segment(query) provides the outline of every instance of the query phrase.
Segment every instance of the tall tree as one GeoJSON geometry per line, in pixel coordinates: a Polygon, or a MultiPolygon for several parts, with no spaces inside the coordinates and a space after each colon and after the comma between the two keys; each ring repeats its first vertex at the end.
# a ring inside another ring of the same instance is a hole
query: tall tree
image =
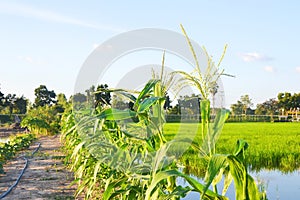
{"type": "Polygon", "coordinates": [[[15,108],[15,103],[17,99],[16,95],[14,94],[8,94],[5,98],[5,104],[4,102],[5,107],[8,107],[9,111],[10,116],[13,112],[14,106],[15,108]]]}
{"type": "Polygon", "coordinates": [[[230,107],[231,109],[231,113],[234,115],[239,115],[243,114],[243,112],[244,106],[240,100],[238,100],[237,103],[231,105],[230,107]]]}
{"type": "Polygon", "coordinates": [[[292,105],[294,109],[299,108],[300,108],[300,93],[297,94],[295,93],[292,98],[293,103],[292,104],[292,105]]]}
{"type": "Polygon", "coordinates": [[[57,101],[55,105],[55,108],[58,113],[63,113],[66,108],[67,108],[68,104],[67,99],[65,95],[66,94],[61,93],[57,95],[57,101]]]}
{"type": "Polygon", "coordinates": [[[27,110],[27,100],[24,96],[18,97],[17,98],[16,94],[9,94],[5,96],[0,90],[0,107],[2,111],[1,113],[9,114],[11,115],[12,113],[25,114],[27,110]]]}
{"type": "Polygon", "coordinates": [[[35,95],[36,97],[34,103],[34,107],[42,107],[48,105],[50,106],[51,105],[55,103],[56,103],[56,99],[55,101],[56,96],[55,92],[53,90],[49,91],[45,85],[40,85],[39,87],[35,89],[35,95]]]}
{"type": "Polygon", "coordinates": [[[279,105],[279,107],[284,109],[286,110],[295,109],[300,107],[300,93],[296,93],[292,95],[291,93],[287,92],[283,93],[279,93],[277,96],[279,105]]]}
{"type": "Polygon", "coordinates": [[[237,115],[240,114],[245,114],[246,116],[247,112],[247,111],[251,111],[251,107],[253,106],[252,100],[250,99],[249,95],[245,94],[247,95],[243,95],[240,97],[240,101],[239,99],[236,104],[232,104],[231,106],[231,110],[233,114],[237,115]]]}
{"type": "Polygon", "coordinates": [[[283,93],[280,93],[277,95],[278,101],[280,108],[282,108],[286,110],[289,110],[291,107],[291,95],[292,97],[291,93],[287,92],[283,93]]]}
{"type": "Polygon", "coordinates": [[[273,115],[278,114],[279,110],[279,106],[278,102],[275,98],[271,98],[273,99],[270,99],[266,101],[261,104],[257,104],[255,112],[255,114],[260,115],[273,115]]]}
{"type": "Polygon", "coordinates": [[[86,102],[87,100],[87,96],[81,93],[77,93],[73,95],[72,95],[70,99],[73,103],[81,103],[79,104],[86,102]]]}
{"type": "Polygon", "coordinates": [[[252,99],[250,99],[249,95],[246,94],[246,95],[241,96],[240,100],[243,105],[243,110],[245,115],[247,114],[247,110],[251,108],[249,107],[252,107],[253,106],[252,99]]]}
{"type": "Polygon", "coordinates": [[[23,96],[19,97],[18,97],[15,102],[14,104],[15,104],[14,106],[16,110],[17,113],[21,114],[25,114],[27,111],[27,103],[28,103],[27,99],[23,96]]]}

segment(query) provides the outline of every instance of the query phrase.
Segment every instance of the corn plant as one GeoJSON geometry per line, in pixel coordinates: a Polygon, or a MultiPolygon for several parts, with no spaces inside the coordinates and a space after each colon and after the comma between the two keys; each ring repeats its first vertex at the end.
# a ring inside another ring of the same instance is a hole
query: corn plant
{"type": "Polygon", "coordinates": [[[233,154],[216,154],[216,143],[221,132],[224,124],[229,115],[228,111],[224,109],[220,109],[217,114],[214,123],[210,123],[210,103],[209,96],[216,87],[219,79],[223,75],[230,76],[232,75],[225,74],[223,70],[220,69],[220,65],[224,57],[227,48],[227,44],[225,47],[222,55],[217,65],[213,61],[211,55],[210,57],[205,48],[203,48],[207,59],[207,65],[206,70],[203,74],[198,60],[197,55],[187,34],[183,26],[181,26],[182,31],[186,38],[195,62],[195,67],[193,73],[187,73],[183,71],[174,72],[181,75],[182,77],[179,81],[179,87],[181,88],[187,85],[194,86],[199,91],[203,98],[200,103],[202,131],[201,130],[202,145],[201,147],[199,142],[193,146],[199,151],[199,157],[207,160],[208,162],[205,179],[205,183],[206,183],[204,191],[201,195],[201,199],[205,199],[206,190],[212,185],[214,193],[218,194],[216,185],[220,182],[224,175],[224,188],[221,194],[223,196],[225,195],[230,184],[234,180],[236,199],[259,199],[259,193],[256,185],[252,177],[247,173],[247,169],[243,161],[244,157],[242,156],[249,145],[243,141],[238,141],[237,148],[233,154]]]}

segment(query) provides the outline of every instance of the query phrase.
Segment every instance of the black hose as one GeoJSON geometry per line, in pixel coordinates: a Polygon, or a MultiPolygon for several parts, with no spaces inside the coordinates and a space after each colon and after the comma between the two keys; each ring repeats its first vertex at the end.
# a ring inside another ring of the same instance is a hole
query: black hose
{"type": "MultiPolygon", "coordinates": [[[[14,183],[14,184],[9,187],[6,192],[5,192],[0,195],[0,199],[1,199],[7,196],[12,190],[19,182],[25,171],[28,166],[28,157],[27,159],[24,155],[23,159],[25,160],[25,164],[20,174],[17,179],[14,183]]],[[[38,147],[33,151],[31,156],[33,156],[39,149],[41,145],[41,143],[38,143],[38,147]]]]}
{"type": "Polygon", "coordinates": [[[33,151],[31,156],[32,156],[39,150],[41,143],[38,143],[38,147],[33,151]]]}

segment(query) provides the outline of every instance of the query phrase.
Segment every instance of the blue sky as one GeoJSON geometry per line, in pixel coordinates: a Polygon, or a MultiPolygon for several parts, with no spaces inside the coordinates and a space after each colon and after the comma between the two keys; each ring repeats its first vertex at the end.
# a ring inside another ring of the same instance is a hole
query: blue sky
{"type": "MultiPolygon", "coordinates": [[[[222,77],[226,98],[226,106],[228,107],[239,99],[241,95],[248,94],[255,105],[268,99],[276,97],[279,92],[300,92],[299,80],[300,74],[300,37],[299,11],[300,5],[299,1],[235,1],[231,0],[225,1],[123,1],[52,1],[48,0],[42,1],[33,0],[23,1],[2,0],[0,4],[0,23],[1,27],[0,38],[0,86],[3,93],[14,93],[25,96],[33,100],[34,96],[34,89],[43,84],[57,93],[64,93],[69,97],[73,92],[76,78],[82,64],[95,47],[113,36],[126,31],[143,28],[158,28],[181,32],[179,24],[183,24],[190,37],[201,45],[205,46],[208,51],[217,61],[222,52],[224,45],[228,43],[228,49],[222,65],[226,72],[236,76],[236,78],[222,77]]],[[[140,60],[147,63],[150,57],[155,62],[160,63],[162,55],[155,55],[144,58],[139,55],[140,60]]]]}

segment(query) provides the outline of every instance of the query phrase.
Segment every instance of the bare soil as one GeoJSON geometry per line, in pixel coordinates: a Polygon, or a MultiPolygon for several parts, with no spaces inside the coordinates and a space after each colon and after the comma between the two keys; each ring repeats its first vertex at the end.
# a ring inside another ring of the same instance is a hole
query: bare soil
{"type": "Polygon", "coordinates": [[[19,128],[15,128],[15,129],[8,127],[0,127],[0,138],[1,136],[3,138],[8,137],[17,133],[24,132],[25,130],[26,129],[19,128]]]}
{"type": "Polygon", "coordinates": [[[29,149],[20,153],[16,158],[8,162],[4,166],[5,175],[0,175],[0,194],[6,191],[16,180],[24,166],[25,162],[23,156],[28,157],[28,166],[20,181],[16,187],[3,199],[11,200],[22,199],[32,199],[36,200],[49,199],[61,200],[74,199],[74,194],[76,190],[76,185],[69,186],[73,180],[73,174],[67,170],[63,162],[64,156],[60,149],[61,145],[60,140],[60,135],[54,136],[45,136],[41,137],[31,145],[29,149]],[[41,145],[39,149],[32,157],[31,154],[37,148],[39,142],[41,145]]]}

